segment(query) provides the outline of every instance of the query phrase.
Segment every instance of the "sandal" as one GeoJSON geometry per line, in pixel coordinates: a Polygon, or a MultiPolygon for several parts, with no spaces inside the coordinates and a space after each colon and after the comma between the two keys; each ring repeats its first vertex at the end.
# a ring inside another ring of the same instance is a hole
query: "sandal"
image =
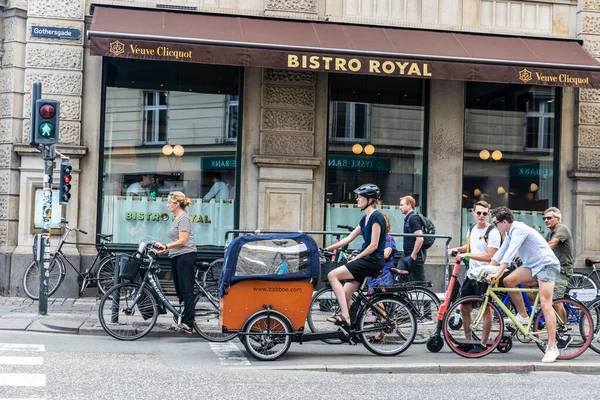
{"type": "Polygon", "coordinates": [[[187,325],[186,324],[182,324],[179,329],[181,330],[179,331],[189,334],[193,334],[193,329],[187,325]]]}
{"type": "Polygon", "coordinates": [[[371,343],[378,343],[382,342],[385,336],[386,335],[382,332],[378,332],[375,336],[368,338],[368,342],[371,343]]]}
{"type": "Polygon", "coordinates": [[[349,327],[349,324],[347,320],[341,315],[335,315],[335,316],[328,318],[327,321],[331,322],[335,325],[343,327],[349,327]]]}

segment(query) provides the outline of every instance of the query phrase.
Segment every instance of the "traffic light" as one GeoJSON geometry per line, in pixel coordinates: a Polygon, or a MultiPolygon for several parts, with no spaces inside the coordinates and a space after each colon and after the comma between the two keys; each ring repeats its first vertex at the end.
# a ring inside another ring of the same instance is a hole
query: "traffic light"
{"type": "Polygon", "coordinates": [[[35,130],[34,135],[36,144],[46,144],[50,145],[58,143],[59,135],[59,124],[60,102],[56,100],[46,99],[38,99],[36,102],[35,113],[32,117],[35,130]]]}
{"type": "Polygon", "coordinates": [[[60,169],[60,175],[59,198],[59,204],[68,204],[71,197],[70,190],[71,192],[71,185],[70,183],[72,179],[71,173],[72,167],[68,159],[62,159],[60,169]]]}

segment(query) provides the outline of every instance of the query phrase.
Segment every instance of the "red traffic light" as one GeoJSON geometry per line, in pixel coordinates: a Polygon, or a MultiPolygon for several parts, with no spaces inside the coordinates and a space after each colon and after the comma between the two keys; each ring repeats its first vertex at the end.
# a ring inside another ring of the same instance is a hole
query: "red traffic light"
{"type": "Polygon", "coordinates": [[[54,117],[56,113],[56,110],[54,106],[46,103],[41,106],[39,110],[39,114],[45,119],[50,119],[54,117]]]}
{"type": "Polygon", "coordinates": [[[70,183],[71,179],[72,181],[72,176],[70,175],[68,175],[64,177],[64,182],[66,183],[70,183]]]}

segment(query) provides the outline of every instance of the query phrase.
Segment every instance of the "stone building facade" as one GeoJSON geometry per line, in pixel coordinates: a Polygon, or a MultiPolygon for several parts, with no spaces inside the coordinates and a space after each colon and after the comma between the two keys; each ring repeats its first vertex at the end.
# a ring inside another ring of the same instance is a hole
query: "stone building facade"
{"type": "MultiPolygon", "coordinates": [[[[74,167],[73,198],[63,212],[70,224],[93,233],[104,232],[98,214],[102,206],[102,171],[106,174],[102,136],[105,130],[106,64],[101,56],[93,55],[87,34],[92,22],[90,0],[4,0],[0,1],[2,36],[0,79],[0,295],[22,295],[22,273],[31,260],[32,235],[35,230],[35,190],[42,185],[42,161],[37,151],[28,145],[30,106],[29,92],[32,82],[43,82],[43,96],[61,101],[60,150],[71,158],[74,167]],[[32,35],[33,26],[72,28],[82,33],[76,40],[32,35]]],[[[241,67],[243,121],[236,152],[237,161],[236,178],[238,198],[235,228],[287,230],[323,230],[326,226],[327,210],[328,174],[328,139],[331,135],[331,88],[336,85],[334,73],[253,66],[241,67]]],[[[192,14],[212,13],[226,15],[336,23],[376,27],[425,29],[433,31],[558,40],[582,40],[584,49],[600,61],[600,0],[513,1],[479,0],[171,0],[97,0],[95,6],[118,6],[192,14]]],[[[557,176],[556,196],[546,204],[561,207],[563,219],[575,236],[577,267],[582,269],[584,257],[600,257],[600,88],[562,87],[557,111],[560,139],[553,163],[557,176]]],[[[428,105],[423,115],[422,167],[414,167],[426,186],[421,192],[428,216],[435,222],[438,232],[452,236],[454,246],[464,234],[464,208],[463,171],[465,167],[465,113],[468,91],[465,81],[430,79],[423,86],[428,105]]],[[[65,249],[77,267],[84,268],[95,249],[81,245],[65,249]]],[[[429,254],[430,264],[443,263],[443,244],[438,244],[429,254]]],[[[59,295],[73,294],[77,286],[70,274],[59,295]]],[[[93,242],[92,238],[77,234],[76,242],[93,242]]],[[[442,273],[438,270],[431,275],[440,287],[442,273]]]]}

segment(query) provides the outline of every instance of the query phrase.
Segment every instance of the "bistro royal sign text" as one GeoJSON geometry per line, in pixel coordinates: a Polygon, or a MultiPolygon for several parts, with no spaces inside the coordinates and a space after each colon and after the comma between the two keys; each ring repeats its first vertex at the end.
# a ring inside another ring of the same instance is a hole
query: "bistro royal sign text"
{"type": "Polygon", "coordinates": [[[393,61],[389,60],[383,61],[372,59],[368,59],[366,63],[357,58],[334,57],[330,56],[304,55],[288,54],[288,68],[296,68],[320,70],[331,71],[347,71],[360,73],[379,74],[412,75],[417,76],[428,77],[432,77],[428,63],[413,62],[393,61]]]}

